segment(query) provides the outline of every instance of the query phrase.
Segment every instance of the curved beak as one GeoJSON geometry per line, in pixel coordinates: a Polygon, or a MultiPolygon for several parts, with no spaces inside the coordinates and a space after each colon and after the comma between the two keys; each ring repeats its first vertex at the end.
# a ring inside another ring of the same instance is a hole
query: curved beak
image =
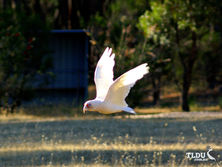
{"type": "Polygon", "coordinates": [[[86,112],[87,111],[85,106],[84,105],[83,111],[84,115],[86,112]]]}

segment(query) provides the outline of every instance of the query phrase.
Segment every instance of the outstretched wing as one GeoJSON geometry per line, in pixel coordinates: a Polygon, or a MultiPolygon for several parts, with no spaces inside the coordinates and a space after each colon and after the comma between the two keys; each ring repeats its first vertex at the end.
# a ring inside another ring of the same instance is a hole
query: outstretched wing
{"type": "Polygon", "coordinates": [[[106,97],[105,100],[106,101],[112,104],[125,107],[128,106],[126,102],[125,103],[125,99],[129,93],[131,88],[133,87],[137,80],[141,79],[143,76],[149,72],[149,68],[147,65],[147,63],[140,65],[133,69],[125,73],[115,80],[113,84],[111,85],[109,89],[106,97]]]}
{"type": "Polygon", "coordinates": [[[104,100],[107,94],[108,90],[110,86],[113,82],[113,69],[115,62],[114,60],[115,54],[112,54],[112,49],[107,47],[97,64],[97,66],[94,75],[94,79],[96,86],[96,98],[99,99],[104,100]]]}

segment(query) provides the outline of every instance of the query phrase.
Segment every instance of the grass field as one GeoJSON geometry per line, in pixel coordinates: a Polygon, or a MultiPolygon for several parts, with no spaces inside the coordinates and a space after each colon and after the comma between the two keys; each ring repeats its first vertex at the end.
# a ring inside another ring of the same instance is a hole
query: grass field
{"type": "Polygon", "coordinates": [[[0,117],[0,167],[19,166],[98,166],[222,166],[222,135],[221,131],[222,123],[222,119],[221,115],[206,115],[199,117],[199,113],[192,116],[177,117],[169,116],[161,116],[156,118],[139,116],[131,117],[124,116],[96,117],[62,118],[45,119],[37,117],[8,117],[6,118],[0,117]],[[186,152],[207,152],[208,145],[214,150],[210,153],[215,157],[217,161],[208,160],[207,162],[194,162],[194,160],[187,159],[186,152]]]}

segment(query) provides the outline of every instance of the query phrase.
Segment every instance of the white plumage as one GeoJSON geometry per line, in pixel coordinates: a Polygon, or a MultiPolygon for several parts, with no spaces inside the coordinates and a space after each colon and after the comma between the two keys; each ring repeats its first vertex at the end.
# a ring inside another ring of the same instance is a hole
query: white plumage
{"type": "Polygon", "coordinates": [[[86,101],[84,105],[83,112],[88,111],[96,111],[105,114],[109,114],[124,111],[130,113],[135,114],[135,111],[127,105],[125,99],[129,93],[131,88],[133,87],[137,80],[141,79],[143,76],[149,72],[149,68],[146,63],[140,65],[135,68],[130,70],[122,75],[114,81],[113,80],[113,68],[115,64],[114,57],[115,59],[115,54],[112,54],[112,49],[107,47],[97,64],[96,71],[95,69],[94,79],[96,86],[96,98],[93,100],[86,101]]]}
{"type": "Polygon", "coordinates": [[[113,68],[115,64],[114,58],[115,56],[115,54],[112,54],[111,56],[112,50],[107,47],[97,64],[97,66],[94,75],[94,81],[96,85],[97,100],[98,99],[105,99],[107,93],[110,86],[112,85],[113,81],[113,68]]]}

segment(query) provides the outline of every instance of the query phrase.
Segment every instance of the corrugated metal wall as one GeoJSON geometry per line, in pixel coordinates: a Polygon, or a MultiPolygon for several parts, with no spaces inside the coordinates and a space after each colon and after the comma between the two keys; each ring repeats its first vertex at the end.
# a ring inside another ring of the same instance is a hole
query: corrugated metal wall
{"type": "Polygon", "coordinates": [[[51,35],[49,43],[49,47],[53,61],[53,67],[52,72],[54,73],[55,77],[53,81],[43,89],[39,93],[39,97],[44,100],[45,103],[50,102],[71,102],[75,104],[79,104],[87,98],[88,82],[88,38],[86,34],[83,30],[52,30],[51,35]]]}
{"type": "Polygon", "coordinates": [[[71,31],[63,33],[61,32],[56,32],[58,31],[52,33],[52,35],[49,46],[52,51],[53,63],[54,66],[53,71],[56,77],[54,82],[49,85],[48,88],[53,88],[57,89],[62,88],[68,89],[66,88],[78,88],[82,87],[83,88],[87,86],[87,78],[86,76],[88,71],[87,68],[87,57],[88,51],[86,47],[86,43],[87,41],[85,33],[75,32],[71,31]]]}

